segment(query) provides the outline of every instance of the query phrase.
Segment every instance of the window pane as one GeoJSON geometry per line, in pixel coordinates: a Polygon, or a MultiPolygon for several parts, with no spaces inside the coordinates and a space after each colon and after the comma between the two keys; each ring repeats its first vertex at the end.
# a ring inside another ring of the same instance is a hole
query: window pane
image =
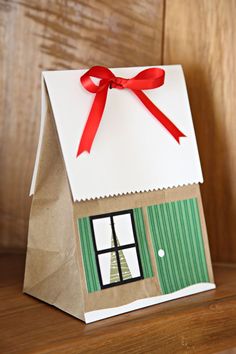
{"type": "Polygon", "coordinates": [[[119,251],[119,255],[121,266],[122,271],[123,279],[124,280],[132,278],[135,278],[140,276],[140,270],[137,255],[136,248],[134,247],[130,247],[132,248],[129,248],[122,250],[119,251]]]}
{"type": "Polygon", "coordinates": [[[92,221],[94,230],[95,238],[96,242],[97,250],[108,249],[106,248],[111,248],[112,236],[111,221],[110,217],[105,217],[103,218],[93,219],[92,221]]]}
{"type": "Polygon", "coordinates": [[[130,213],[125,214],[117,215],[113,217],[116,234],[118,242],[118,243],[120,246],[136,242],[134,240],[133,230],[132,226],[131,217],[130,213]]]}
{"type": "Polygon", "coordinates": [[[103,285],[119,282],[120,280],[118,269],[116,256],[115,252],[111,252],[107,253],[101,254],[97,257],[99,258],[99,262],[101,273],[103,285]]]}

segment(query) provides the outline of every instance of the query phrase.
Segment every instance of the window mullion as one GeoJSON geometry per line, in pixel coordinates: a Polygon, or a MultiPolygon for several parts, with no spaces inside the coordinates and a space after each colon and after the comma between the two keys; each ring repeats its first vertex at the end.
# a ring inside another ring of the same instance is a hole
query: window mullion
{"type": "Polygon", "coordinates": [[[96,252],[99,254],[107,253],[111,252],[115,252],[116,250],[120,251],[118,250],[122,250],[130,248],[135,248],[137,247],[136,243],[133,243],[125,245],[114,247],[106,249],[103,249],[96,252]]]}
{"type": "Polygon", "coordinates": [[[118,245],[117,242],[116,233],[115,229],[113,216],[111,216],[111,224],[113,240],[114,240],[115,250],[116,255],[117,263],[120,279],[121,283],[123,281],[123,277],[122,273],[120,260],[119,255],[118,245]]]}

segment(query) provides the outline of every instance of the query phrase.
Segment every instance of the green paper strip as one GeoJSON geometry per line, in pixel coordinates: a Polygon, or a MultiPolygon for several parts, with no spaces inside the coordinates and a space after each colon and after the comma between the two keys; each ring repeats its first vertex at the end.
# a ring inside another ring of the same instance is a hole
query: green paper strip
{"type": "Polygon", "coordinates": [[[87,285],[87,289],[89,293],[101,290],[98,274],[96,261],[93,242],[90,222],[89,218],[83,218],[78,220],[78,224],[81,244],[83,259],[83,261],[85,273],[87,285]]]}
{"type": "Polygon", "coordinates": [[[153,276],[153,271],[152,269],[150,257],[146,235],[145,227],[143,217],[142,209],[141,208],[137,208],[133,210],[134,221],[135,223],[136,233],[138,242],[139,250],[140,255],[144,278],[154,277],[153,276]]]}

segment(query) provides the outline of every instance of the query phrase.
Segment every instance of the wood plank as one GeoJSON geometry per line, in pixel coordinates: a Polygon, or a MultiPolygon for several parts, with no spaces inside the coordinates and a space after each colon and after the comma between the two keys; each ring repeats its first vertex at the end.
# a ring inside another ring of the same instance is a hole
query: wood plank
{"type": "Polygon", "coordinates": [[[164,59],[164,64],[182,64],[185,72],[200,153],[205,182],[202,187],[203,204],[204,204],[213,260],[225,262],[236,262],[235,218],[236,214],[236,186],[235,182],[236,168],[236,121],[235,117],[236,105],[236,86],[233,81],[236,74],[236,24],[235,20],[236,12],[236,2],[232,0],[201,0],[197,1],[183,0],[167,0],[165,12],[164,59]]]}
{"type": "Polygon", "coordinates": [[[216,266],[215,271],[217,289],[203,293],[154,306],[87,325],[55,308],[22,293],[22,284],[25,255],[0,254],[0,268],[6,271],[0,273],[0,353],[91,353],[95,352],[102,353],[190,353],[194,352],[201,353],[216,353],[236,346],[236,267],[216,266]]]}
{"type": "Polygon", "coordinates": [[[40,114],[40,73],[42,69],[74,69],[96,65],[104,65],[112,67],[121,66],[152,65],[160,64],[161,60],[163,4],[163,0],[122,0],[116,1],[104,0],[100,1],[92,0],[49,1],[43,0],[0,0],[0,43],[2,50],[0,60],[1,65],[0,78],[0,138],[1,142],[0,157],[0,223],[1,235],[0,246],[16,248],[25,247],[30,201],[28,195],[32,173],[38,137],[40,114]]]}

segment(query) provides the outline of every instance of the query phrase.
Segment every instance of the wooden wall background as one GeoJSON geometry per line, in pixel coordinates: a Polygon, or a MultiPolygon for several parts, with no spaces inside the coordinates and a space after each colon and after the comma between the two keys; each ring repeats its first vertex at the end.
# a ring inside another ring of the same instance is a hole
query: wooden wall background
{"type": "Polygon", "coordinates": [[[22,250],[26,247],[27,228],[30,203],[28,196],[39,130],[40,104],[40,73],[42,69],[65,69],[87,67],[97,64],[113,67],[120,66],[151,65],[181,63],[185,72],[205,179],[202,191],[213,261],[222,262],[236,262],[236,108],[236,21],[236,0],[48,0],[0,0],[0,45],[1,49],[0,92],[0,143],[0,228],[1,232],[0,245],[3,249],[22,250]]]}

